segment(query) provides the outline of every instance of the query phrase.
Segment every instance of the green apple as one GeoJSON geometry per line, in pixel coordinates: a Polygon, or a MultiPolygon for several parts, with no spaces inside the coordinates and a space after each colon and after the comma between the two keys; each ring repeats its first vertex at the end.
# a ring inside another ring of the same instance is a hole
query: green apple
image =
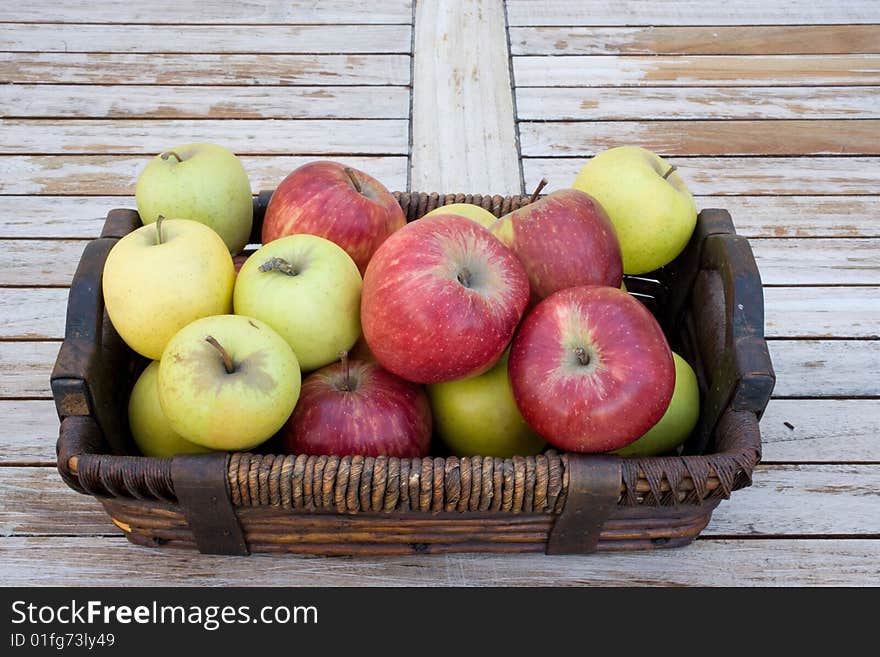
{"type": "Polygon", "coordinates": [[[340,350],[349,351],[361,335],[360,304],[362,279],[356,264],[343,248],[324,238],[307,234],[297,234],[277,239],[265,245],[247,259],[239,272],[234,291],[234,308],[236,313],[258,318],[271,326],[286,340],[296,354],[303,371],[315,370],[338,360],[340,350]]]}
{"type": "Polygon", "coordinates": [[[196,220],[210,227],[222,237],[229,251],[237,254],[247,244],[251,232],[253,216],[252,193],[248,176],[241,162],[232,152],[221,146],[209,143],[190,143],[163,152],[148,163],[137,180],[135,193],[138,211],[144,224],[155,222],[159,216],[196,220]]]}
{"type": "Polygon", "coordinates": [[[211,229],[193,220],[163,219],[159,222],[139,228],[119,240],[109,253],[104,267],[102,283],[105,307],[112,324],[125,342],[135,351],[152,360],[159,360],[167,343],[177,331],[198,318],[231,312],[235,274],[232,258],[222,239],[211,229]]]}
{"type": "Polygon", "coordinates": [[[295,407],[301,387],[301,374],[296,356],[286,341],[264,322],[241,315],[222,315],[199,319],[180,330],[168,343],[159,366],[158,381],[160,403],[170,426],[186,440],[217,450],[245,450],[255,447],[275,434],[283,425],[295,407]]]}
{"type": "Polygon", "coordinates": [[[508,352],[504,353],[494,367],[479,376],[426,386],[437,434],[455,455],[464,456],[479,455],[483,456],[506,457],[539,453],[545,445],[543,439],[527,425],[515,403],[507,372],[508,352]]]}
{"type": "Polygon", "coordinates": [[[454,203],[439,207],[424,215],[425,217],[442,214],[452,214],[465,217],[472,220],[488,229],[488,228],[499,219],[490,212],[481,207],[474,204],[462,203],[454,203]]]}
{"type": "Polygon", "coordinates": [[[158,390],[158,379],[159,361],[152,361],[139,377],[133,389],[129,400],[128,411],[129,424],[134,441],[144,456],[159,457],[172,457],[177,454],[190,454],[210,452],[210,449],[184,439],[171,427],[160,405],[158,390]]]}
{"type": "Polygon", "coordinates": [[[699,417],[700,405],[697,377],[688,363],[680,356],[673,352],[675,371],[675,383],[673,395],[665,413],[658,422],[641,437],[634,442],[613,452],[622,456],[652,456],[669,452],[685,441],[695,427],[699,417]]]}
{"type": "Polygon", "coordinates": [[[639,147],[625,146],[610,149],[597,154],[581,169],[574,181],[573,187],[587,193],[599,201],[614,225],[623,256],[623,270],[625,274],[640,274],[652,271],[672,261],[687,245],[696,224],[697,212],[693,197],[674,167],[654,153],[639,147]]]}

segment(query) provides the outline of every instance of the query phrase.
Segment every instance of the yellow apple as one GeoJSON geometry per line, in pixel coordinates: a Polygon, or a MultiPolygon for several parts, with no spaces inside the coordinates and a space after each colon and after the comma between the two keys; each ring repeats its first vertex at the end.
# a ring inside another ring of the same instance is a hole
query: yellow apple
{"type": "Polygon", "coordinates": [[[472,220],[488,229],[498,218],[490,212],[481,207],[474,204],[462,203],[454,203],[439,207],[423,216],[425,217],[442,214],[452,214],[465,217],[472,220]]]}
{"type": "Polygon", "coordinates": [[[133,389],[129,400],[128,411],[129,423],[133,439],[143,455],[154,457],[172,457],[177,454],[190,454],[210,452],[210,449],[185,440],[171,427],[160,405],[158,391],[158,379],[159,361],[152,361],[140,376],[133,389]]]}
{"type": "Polygon", "coordinates": [[[235,273],[232,258],[222,239],[207,226],[192,220],[164,219],[159,222],[142,227],[120,239],[108,255],[104,268],[102,285],[106,310],[113,325],[124,341],[135,351],[152,360],[159,360],[166,344],[177,331],[198,318],[231,312],[235,273]]]}
{"type": "Polygon", "coordinates": [[[696,224],[697,212],[693,197],[674,167],[657,155],[643,148],[625,146],[610,149],[597,154],[581,169],[574,181],[573,187],[587,193],[599,201],[614,225],[623,256],[623,270],[625,274],[640,274],[652,271],[672,261],[687,245],[696,224]]]}
{"type": "Polygon", "coordinates": [[[508,352],[504,353],[496,365],[488,371],[478,376],[426,386],[431,406],[436,433],[446,444],[455,455],[464,456],[479,455],[483,456],[506,457],[539,453],[544,445],[543,439],[527,425],[515,403],[507,372],[508,352]]]}
{"type": "Polygon", "coordinates": [[[688,363],[680,356],[673,352],[675,371],[675,384],[672,398],[664,414],[658,422],[641,437],[634,442],[613,452],[622,456],[652,456],[666,453],[671,451],[686,440],[698,422],[700,407],[699,390],[696,375],[688,363]]]}

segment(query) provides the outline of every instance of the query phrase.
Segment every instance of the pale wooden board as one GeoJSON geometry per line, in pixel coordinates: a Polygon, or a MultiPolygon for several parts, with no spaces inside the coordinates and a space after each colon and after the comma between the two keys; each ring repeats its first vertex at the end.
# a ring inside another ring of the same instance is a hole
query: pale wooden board
{"type": "MultiPolygon", "coordinates": [[[[695,200],[698,208],[723,207],[731,213],[738,233],[750,237],[880,237],[880,196],[801,196],[797,197],[751,196],[729,196],[725,197],[697,196],[695,200]]],[[[92,238],[98,235],[108,210],[119,207],[136,207],[133,196],[0,196],[0,238],[43,237],[92,238]]],[[[72,182],[67,191],[75,192],[72,182]]]]}
{"type": "Polygon", "coordinates": [[[774,340],[767,343],[777,378],[773,395],[779,397],[793,396],[844,397],[871,397],[880,396],[880,378],[876,375],[880,367],[880,340],[835,340],[831,341],[813,340],[794,341],[774,340]]]}
{"type": "Polygon", "coordinates": [[[0,86],[0,116],[32,118],[178,118],[216,119],[231,118],[256,119],[331,118],[409,118],[410,88],[399,86],[293,87],[239,86],[173,86],[9,84],[0,86]]]}
{"type": "Polygon", "coordinates": [[[455,192],[517,193],[522,190],[514,121],[513,102],[508,66],[508,54],[502,3],[492,0],[477,0],[466,3],[448,3],[437,0],[425,0],[417,4],[415,29],[414,78],[411,168],[411,186],[413,190],[455,192]]]}
{"type": "Polygon", "coordinates": [[[50,379],[51,373],[61,342],[0,342],[0,397],[21,398],[51,398],[50,379]]]}
{"type": "MultiPolygon", "coordinates": [[[[734,492],[730,500],[722,502],[705,531],[707,536],[744,537],[767,535],[880,535],[880,514],[876,513],[876,497],[880,482],[880,465],[828,464],[791,464],[787,465],[760,465],[754,473],[752,487],[734,492]]],[[[55,467],[0,467],[0,535],[85,535],[118,533],[104,509],[94,498],[76,493],[64,485],[55,467]]]]}
{"type": "MultiPolygon", "coordinates": [[[[838,239],[773,239],[755,238],[750,241],[763,283],[773,285],[808,284],[814,285],[833,284],[867,284],[880,285],[880,240],[871,238],[859,239],[842,238],[838,239]]],[[[865,311],[876,312],[879,294],[865,311]]]]}
{"type": "Polygon", "coordinates": [[[0,326],[0,339],[5,340],[13,339],[20,340],[63,339],[67,304],[68,290],[64,288],[0,288],[0,317],[5,318],[0,326]]]}
{"type": "Polygon", "coordinates": [[[25,5],[10,3],[0,5],[0,21],[56,22],[147,23],[200,23],[267,24],[287,23],[298,24],[323,24],[346,23],[358,24],[381,23],[411,23],[411,0],[374,0],[368,3],[358,3],[347,0],[290,0],[283,2],[272,0],[250,0],[245,3],[231,3],[226,0],[201,0],[197,2],[181,2],[177,0],[154,0],[148,3],[132,3],[126,0],[70,0],[60,3],[55,0],[33,0],[25,5]]]}
{"type": "Polygon", "coordinates": [[[53,400],[0,400],[0,415],[3,419],[4,432],[0,440],[0,464],[4,465],[12,462],[25,463],[54,463],[56,459],[55,446],[58,437],[59,421],[53,400]]]}
{"type": "Polygon", "coordinates": [[[738,26],[704,26],[638,27],[512,27],[509,31],[512,55],[667,54],[840,54],[880,52],[880,35],[873,25],[738,26]]]}
{"type": "Polygon", "coordinates": [[[196,55],[152,54],[0,53],[0,79],[4,82],[31,83],[200,85],[270,85],[283,86],[306,85],[408,85],[410,80],[410,57],[406,55],[308,55],[202,54],[196,55]]]}
{"type": "Polygon", "coordinates": [[[843,0],[825,3],[806,3],[801,0],[732,0],[724,2],[707,2],[700,0],[677,0],[673,2],[657,2],[653,0],[581,0],[574,2],[567,0],[507,0],[508,21],[511,26],[535,25],[738,25],[836,23],[880,23],[880,9],[873,0],[843,0]]]}
{"type": "MultiPolygon", "coordinates": [[[[676,158],[673,163],[679,167],[679,173],[695,195],[808,195],[812,194],[849,195],[880,195],[880,158],[860,157],[739,158],[733,157],[695,157],[691,158],[676,158]]],[[[570,186],[578,172],[589,158],[583,157],[561,158],[523,158],[525,189],[532,190],[542,177],[547,177],[550,183],[546,192],[570,186]]],[[[870,225],[877,222],[877,217],[868,217],[870,225]]],[[[724,199],[718,199],[717,203],[722,204],[724,199]]]]}
{"type": "Polygon", "coordinates": [[[223,120],[73,120],[57,121],[53,119],[0,119],[0,130],[4,135],[0,153],[127,154],[155,155],[178,144],[196,142],[210,142],[219,144],[240,155],[253,154],[301,155],[306,154],[393,154],[406,155],[408,151],[408,120],[261,120],[245,119],[223,120]]]}
{"type": "Polygon", "coordinates": [[[546,87],[567,86],[590,87],[644,86],[722,86],[837,85],[880,85],[880,55],[767,55],[717,56],[710,55],[658,56],[577,55],[564,57],[542,56],[513,56],[514,79],[518,87],[546,87]]]}
{"type": "Polygon", "coordinates": [[[55,286],[68,286],[87,242],[82,240],[9,240],[0,242],[0,250],[6,259],[6,265],[0,272],[0,285],[25,286],[32,285],[55,286]]]}
{"type": "Polygon", "coordinates": [[[799,87],[687,87],[612,88],[600,87],[526,87],[516,89],[518,119],[523,120],[615,120],[794,119],[855,119],[880,117],[880,108],[876,101],[880,87],[799,87]]]}
{"type": "MultiPolygon", "coordinates": [[[[9,156],[0,158],[0,194],[26,195],[24,194],[132,195],[138,175],[150,159],[146,156],[116,156],[112,155],[74,156],[41,155],[37,156],[9,156]]],[[[241,159],[249,175],[252,190],[274,189],[292,170],[310,161],[328,158],[319,156],[248,156],[241,159]]],[[[354,156],[335,156],[330,158],[367,172],[393,191],[406,190],[408,158],[401,156],[384,157],[354,156]]]]}
{"type": "Polygon", "coordinates": [[[880,400],[799,400],[775,399],[770,402],[760,423],[762,438],[763,462],[802,461],[830,461],[880,462],[880,400]]]}
{"type": "Polygon", "coordinates": [[[807,337],[812,338],[845,337],[880,338],[880,287],[769,287],[764,289],[765,333],[768,337],[781,338],[807,337]]]}
{"type": "Polygon", "coordinates": [[[209,53],[330,54],[348,53],[410,53],[411,29],[409,25],[310,25],[176,25],[82,24],[74,25],[7,23],[0,25],[0,51],[27,52],[177,53],[186,54],[209,53]]]}
{"type": "MultiPolygon", "coordinates": [[[[688,155],[880,155],[880,120],[815,120],[671,121],[653,120],[649,121],[555,122],[523,122],[519,123],[521,151],[524,156],[590,156],[603,150],[624,144],[635,144],[667,156],[688,155]]],[[[14,131],[10,149],[16,148],[14,131]]]]}

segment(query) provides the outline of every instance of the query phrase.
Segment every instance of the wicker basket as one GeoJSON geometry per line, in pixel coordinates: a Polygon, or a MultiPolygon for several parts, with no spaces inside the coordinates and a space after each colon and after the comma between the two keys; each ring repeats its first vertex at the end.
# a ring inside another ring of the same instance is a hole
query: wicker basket
{"type": "MultiPolygon", "coordinates": [[[[509,458],[473,457],[384,458],[275,455],[270,440],[260,453],[213,454],[162,459],[137,456],[127,426],[127,398],[145,361],[123,343],[104,314],[100,277],[108,252],[118,239],[141,225],[133,210],[111,210],[100,238],[87,244],[70,290],[65,338],[52,375],[52,389],[61,422],[57,465],[66,483],[77,491],[97,497],[130,541],[141,545],[193,548],[212,553],[287,552],[321,554],[396,554],[461,551],[576,553],[678,546],[690,543],[706,525],[714,508],[734,490],[748,485],[760,455],[759,419],[776,381],[763,335],[763,298],[759,274],[748,242],[735,234],[729,214],[722,210],[703,210],[689,246],[675,262],[650,276],[626,278],[627,287],[656,314],[673,348],[695,366],[701,390],[701,417],[681,456],[626,458],[548,452],[541,455],[509,458]]],[[[475,203],[500,216],[526,203],[527,197],[395,193],[409,221],[452,201],[475,203]]],[[[262,217],[271,192],[262,192],[255,200],[254,243],[259,241],[262,217]]]]}

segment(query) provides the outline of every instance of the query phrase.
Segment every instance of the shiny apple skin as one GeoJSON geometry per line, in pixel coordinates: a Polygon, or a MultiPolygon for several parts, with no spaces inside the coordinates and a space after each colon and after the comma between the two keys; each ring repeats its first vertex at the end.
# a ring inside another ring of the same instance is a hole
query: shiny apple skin
{"type": "Polygon", "coordinates": [[[412,222],[388,239],[376,253],[365,274],[361,303],[361,318],[365,339],[377,359],[385,368],[403,378],[418,383],[437,383],[477,375],[492,367],[508,345],[528,303],[528,278],[516,256],[487,230],[470,219],[454,215],[438,215],[412,222]],[[468,287],[457,279],[467,273],[468,287]]]}
{"type": "Polygon", "coordinates": [[[406,458],[427,456],[431,438],[432,420],[428,400],[422,387],[399,378],[373,362],[351,361],[349,365],[351,390],[345,390],[342,364],[335,363],[310,374],[303,383],[300,399],[293,413],[280,433],[286,451],[292,454],[384,456],[406,458]]]}
{"type": "Polygon", "coordinates": [[[565,189],[556,191],[501,218],[490,228],[497,237],[517,254],[529,277],[533,305],[560,289],[590,285],[620,286],[623,274],[621,251],[613,225],[600,204],[586,193],[573,189],[565,189]]]}
{"type": "Polygon", "coordinates": [[[288,235],[306,233],[323,237],[339,245],[352,257],[362,275],[375,250],[392,234],[406,224],[406,218],[399,204],[392,195],[378,180],[359,170],[351,168],[361,185],[363,193],[357,191],[343,164],[331,161],[315,161],[301,166],[288,175],[274,192],[266,209],[262,230],[262,244],[288,235]]]}
{"type": "Polygon", "coordinates": [[[669,404],[674,390],[675,372],[672,354],[662,330],[648,310],[637,300],[619,289],[607,287],[579,287],[559,291],[538,304],[525,319],[513,342],[509,363],[509,377],[516,402],[526,421],[552,445],[567,451],[599,453],[617,449],[633,442],[660,420],[669,404]],[[575,352],[581,347],[589,357],[588,365],[582,365],[575,352]]]}

